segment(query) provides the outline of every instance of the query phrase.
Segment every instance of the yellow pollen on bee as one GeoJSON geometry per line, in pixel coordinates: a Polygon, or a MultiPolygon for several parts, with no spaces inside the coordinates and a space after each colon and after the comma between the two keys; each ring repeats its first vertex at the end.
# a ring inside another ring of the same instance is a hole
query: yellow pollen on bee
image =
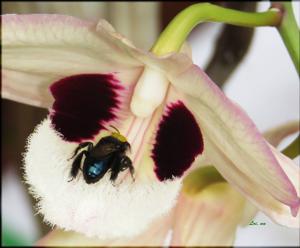
{"type": "Polygon", "coordinates": [[[127,142],[127,141],[126,137],[125,137],[119,133],[115,132],[114,132],[110,135],[122,142],[127,142]]]}

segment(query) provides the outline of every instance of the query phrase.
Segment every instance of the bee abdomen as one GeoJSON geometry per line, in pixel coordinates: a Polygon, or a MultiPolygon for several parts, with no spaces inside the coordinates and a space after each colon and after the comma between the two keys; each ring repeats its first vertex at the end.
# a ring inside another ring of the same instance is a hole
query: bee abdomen
{"type": "Polygon", "coordinates": [[[99,161],[94,163],[88,168],[87,175],[93,178],[94,178],[98,176],[103,172],[104,168],[104,161],[99,161]]]}

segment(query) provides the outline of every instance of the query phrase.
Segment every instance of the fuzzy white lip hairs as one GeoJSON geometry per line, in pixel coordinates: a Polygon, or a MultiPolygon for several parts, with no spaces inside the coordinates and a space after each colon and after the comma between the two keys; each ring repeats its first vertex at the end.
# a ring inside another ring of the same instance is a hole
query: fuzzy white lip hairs
{"type": "Polygon", "coordinates": [[[87,185],[81,173],[73,180],[69,183],[71,166],[72,161],[68,160],[78,145],[78,144],[64,141],[61,137],[51,126],[51,121],[47,118],[38,126],[28,140],[27,149],[24,159],[25,175],[26,181],[30,186],[31,192],[39,201],[38,205],[39,211],[44,217],[45,221],[57,226],[66,230],[73,230],[84,234],[88,236],[95,236],[101,239],[106,239],[122,237],[130,237],[136,235],[147,227],[153,219],[164,214],[174,205],[181,183],[180,179],[162,181],[156,180],[146,182],[138,179],[133,183],[130,175],[124,179],[121,183],[116,186],[113,185],[110,179],[110,173],[106,173],[97,183],[87,185]]]}

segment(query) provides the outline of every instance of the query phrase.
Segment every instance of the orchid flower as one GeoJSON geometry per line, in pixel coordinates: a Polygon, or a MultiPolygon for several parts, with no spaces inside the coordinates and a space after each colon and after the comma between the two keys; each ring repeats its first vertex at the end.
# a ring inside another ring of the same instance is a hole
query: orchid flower
{"type": "Polygon", "coordinates": [[[145,230],[151,222],[167,213],[175,204],[184,176],[199,163],[212,163],[225,179],[256,206],[276,221],[285,225],[296,224],[300,202],[298,180],[299,168],[273,147],[264,139],[245,112],[228,98],[191,59],[191,51],[185,46],[177,53],[172,53],[162,56],[140,50],[103,20],[93,23],[66,16],[56,15],[4,15],[2,19],[2,97],[49,109],[49,115],[35,130],[29,139],[24,161],[25,175],[31,191],[39,201],[39,210],[48,222],[66,230],[71,230],[104,239],[133,236],[145,230]],[[115,126],[131,145],[130,155],[135,171],[135,182],[126,170],[119,176],[117,185],[112,185],[107,174],[97,184],[87,185],[80,174],[73,182],[68,182],[71,165],[70,158],[78,144],[86,140],[95,143],[110,133],[110,125],[115,126]]]}

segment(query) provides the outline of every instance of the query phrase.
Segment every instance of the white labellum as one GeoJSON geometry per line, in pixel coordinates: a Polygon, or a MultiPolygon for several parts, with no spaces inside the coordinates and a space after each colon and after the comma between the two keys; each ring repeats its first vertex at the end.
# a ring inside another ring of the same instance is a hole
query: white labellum
{"type": "Polygon", "coordinates": [[[134,183],[130,176],[117,186],[113,186],[109,178],[109,172],[95,184],[88,184],[84,181],[81,170],[73,181],[69,182],[71,166],[73,160],[68,161],[78,144],[64,141],[52,127],[49,119],[47,118],[40,124],[29,138],[27,146],[27,151],[24,158],[25,175],[26,181],[30,186],[30,190],[39,201],[39,212],[44,215],[45,221],[57,226],[66,230],[71,230],[86,234],[88,236],[96,236],[101,239],[107,239],[123,237],[130,237],[138,234],[144,230],[150,223],[154,219],[169,211],[175,204],[177,195],[181,186],[181,179],[170,180],[163,182],[156,180],[149,182],[144,182],[137,179],[134,183]]]}

